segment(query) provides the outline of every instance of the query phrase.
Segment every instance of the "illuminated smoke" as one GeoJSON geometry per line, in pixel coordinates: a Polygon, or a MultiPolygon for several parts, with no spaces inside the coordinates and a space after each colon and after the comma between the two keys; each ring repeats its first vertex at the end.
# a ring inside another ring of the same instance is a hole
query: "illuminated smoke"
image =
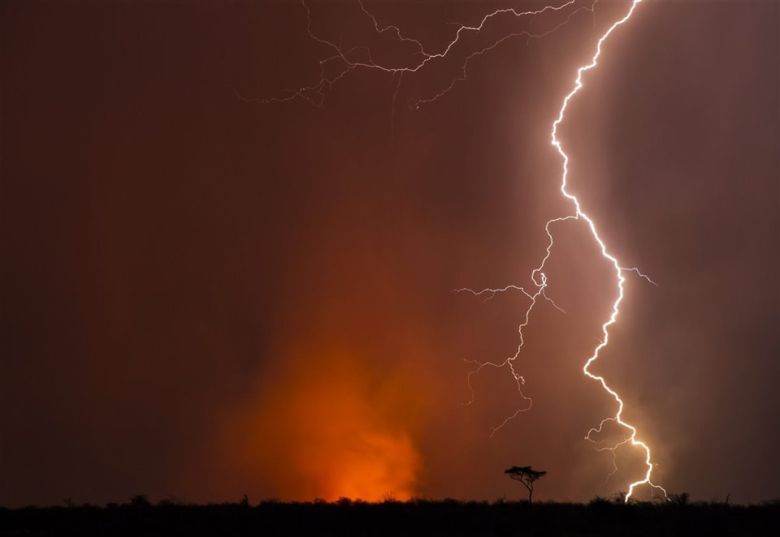
{"type": "Polygon", "coordinates": [[[284,500],[307,500],[319,498],[331,501],[346,498],[379,501],[388,498],[407,500],[415,495],[422,460],[414,442],[409,409],[408,380],[368,369],[354,352],[311,347],[310,351],[284,353],[284,362],[290,365],[272,375],[257,388],[258,397],[239,406],[226,429],[223,442],[229,468],[257,481],[253,486],[265,496],[271,495],[284,500]]]}

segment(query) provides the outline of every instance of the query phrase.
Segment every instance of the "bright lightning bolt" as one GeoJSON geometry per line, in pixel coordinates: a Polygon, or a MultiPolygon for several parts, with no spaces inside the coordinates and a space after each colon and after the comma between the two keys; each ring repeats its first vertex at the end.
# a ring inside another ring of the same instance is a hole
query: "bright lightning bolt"
{"type": "MultiPolygon", "coordinates": [[[[573,87],[565,96],[551,128],[551,141],[562,160],[560,193],[574,205],[575,214],[548,220],[545,226],[547,242],[544,256],[529,277],[535,289],[529,290],[519,285],[510,285],[500,288],[488,288],[477,291],[467,288],[455,289],[488,300],[501,293],[518,291],[530,302],[518,327],[519,342],[514,354],[499,362],[469,361],[476,367],[468,373],[467,382],[471,394],[470,405],[475,400],[471,379],[485,368],[507,368],[515,382],[518,391],[525,404],[491,430],[491,436],[520,414],[530,409],[534,401],[523,392],[525,378],[517,371],[516,364],[524,345],[526,329],[536,306],[541,300],[564,312],[547,294],[548,278],[544,272],[555,242],[550,226],[568,221],[584,221],[605,260],[613,267],[618,294],[612,305],[610,317],[602,324],[602,337],[582,368],[584,375],[597,382],[617,403],[616,413],[588,431],[586,439],[595,443],[593,435],[601,433],[606,424],[613,422],[628,432],[628,437],[610,446],[598,446],[596,451],[608,451],[612,454],[613,468],[607,479],[618,471],[615,455],[619,448],[630,445],[644,453],[645,471],[642,478],[631,483],[625,498],[628,503],[637,488],[645,485],[661,491],[666,496],[665,489],[651,480],[654,467],[651,450],[647,443],[639,439],[637,427],[623,419],[624,401],[602,376],[592,372],[591,367],[609,343],[609,328],[617,322],[625,295],[626,273],[632,273],[652,284],[658,285],[636,267],[623,267],[603,241],[592,218],[583,211],[579,199],[568,190],[569,166],[570,160],[558,135],[559,127],[564,123],[569,105],[583,86],[583,75],[597,67],[604,45],[613,32],[629,20],[642,0],[632,0],[628,11],[611,25],[598,39],[590,62],[577,69],[573,87]]],[[[378,35],[390,32],[398,42],[414,45],[416,60],[407,65],[386,65],[375,62],[369,49],[365,47],[355,47],[347,50],[314,32],[310,7],[302,0],[306,15],[308,37],[331,50],[331,54],[319,61],[320,77],[315,83],[290,91],[283,97],[240,99],[268,103],[305,99],[318,107],[323,104],[327,90],[353,70],[360,69],[376,70],[390,74],[395,84],[392,100],[395,105],[404,76],[419,72],[430,63],[451,56],[465,33],[481,33],[492,19],[500,15],[511,15],[517,18],[531,17],[551,12],[562,12],[572,7],[564,19],[547,31],[538,33],[522,30],[503,35],[488,45],[466,54],[460,66],[460,76],[453,78],[448,85],[430,97],[417,99],[412,105],[413,109],[432,103],[450,92],[458,82],[465,80],[470,62],[494,49],[509,39],[523,37],[527,40],[545,38],[567,23],[583,9],[593,13],[598,0],[593,0],[591,4],[574,8],[578,0],[569,0],[557,5],[548,5],[536,10],[520,11],[513,8],[499,9],[485,15],[477,25],[459,25],[454,36],[440,52],[429,52],[419,40],[404,35],[397,25],[382,26],[376,17],[358,0],[358,5],[378,35]],[[328,67],[335,62],[340,64],[340,69],[329,74],[328,67]]]]}
{"type": "MultiPolygon", "coordinates": [[[[552,126],[551,141],[562,159],[562,175],[560,188],[562,195],[574,204],[577,219],[585,221],[603,256],[614,268],[618,292],[618,296],[613,304],[610,317],[602,326],[602,340],[587,360],[582,370],[585,375],[601,384],[602,388],[614,398],[618,406],[616,414],[612,417],[603,419],[596,431],[600,431],[606,422],[613,421],[630,432],[629,438],[609,448],[614,452],[619,447],[628,443],[644,452],[644,456],[646,470],[642,478],[630,484],[625,500],[629,501],[637,487],[647,485],[659,490],[666,496],[666,490],[651,481],[653,467],[651,449],[647,443],[639,439],[637,428],[623,419],[624,402],[616,390],[610,387],[603,376],[591,373],[591,366],[598,360],[600,352],[609,344],[609,327],[616,323],[625,294],[624,288],[626,271],[632,271],[651,282],[653,282],[636,268],[623,268],[617,258],[610,253],[600,235],[594,222],[583,210],[577,197],[568,191],[569,159],[558,136],[558,129],[565,119],[566,112],[571,101],[583,86],[583,75],[597,66],[604,44],[613,32],[628,21],[642,0],[632,0],[631,6],[623,17],[613,23],[598,40],[591,61],[587,64],[578,68],[573,89],[564,98],[557,117],[552,126]]],[[[591,429],[586,437],[589,441],[595,429],[591,429]]]]}

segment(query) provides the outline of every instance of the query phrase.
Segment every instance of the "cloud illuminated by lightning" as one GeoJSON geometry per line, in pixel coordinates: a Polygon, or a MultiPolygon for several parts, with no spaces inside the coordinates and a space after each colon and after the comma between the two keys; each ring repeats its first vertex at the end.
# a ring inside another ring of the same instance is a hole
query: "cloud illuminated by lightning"
{"type": "MultiPolygon", "coordinates": [[[[666,495],[666,491],[651,480],[654,467],[650,446],[638,437],[638,428],[624,419],[624,401],[603,376],[593,373],[591,369],[609,343],[609,329],[618,319],[625,292],[626,273],[634,273],[651,284],[657,285],[636,267],[624,267],[603,241],[593,220],[583,209],[578,198],[568,190],[569,166],[570,160],[558,135],[560,126],[564,123],[570,103],[583,86],[583,76],[597,67],[604,45],[613,33],[630,19],[642,0],[632,0],[626,14],[610,25],[598,39],[590,62],[578,68],[572,89],[563,99],[558,114],[551,127],[551,142],[562,160],[560,192],[573,206],[575,214],[549,219],[544,227],[548,239],[544,256],[529,277],[535,289],[530,290],[518,285],[510,285],[500,288],[488,288],[477,291],[467,288],[455,290],[490,300],[501,292],[518,291],[530,301],[518,328],[519,342],[514,354],[499,362],[470,361],[475,367],[468,374],[467,381],[471,394],[470,405],[475,399],[470,379],[485,368],[505,368],[509,370],[524,404],[491,430],[491,436],[520,414],[530,409],[534,401],[522,391],[526,380],[518,371],[515,364],[524,345],[524,332],[540,299],[563,311],[546,293],[548,281],[544,271],[555,242],[550,226],[568,221],[585,222],[603,258],[613,267],[617,292],[609,318],[602,324],[600,341],[582,367],[584,375],[597,382],[616,401],[617,409],[614,415],[603,419],[598,426],[589,430],[585,439],[595,443],[593,436],[601,433],[607,424],[614,423],[627,432],[627,437],[614,444],[596,447],[597,451],[609,451],[613,458],[613,469],[608,477],[617,472],[615,453],[621,447],[630,445],[644,453],[645,473],[630,485],[624,500],[629,501],[637,488],[646,485],[666,495]]],[[[470,62],[494,49],[510,39],[524,37],[526,41],[546,37],[570,21],[575,15],[584,10],[593,12],[598,1],[580,5],[577,0],[569,0],[557,5],[548,5],[536,10],[522,11],[513,8],[499,9],[486,14],[477,25],[459,25],[454,36],[440,52],[430,52],[421,41],[407,36],[395,25],[382,25],[360,0],[358,4],[378,35],[389,33],[399,42],[415,45],[414,59],[407,64],[389,65],[375,62],[368,47],[355,47],[347,50],[314,32],[310,6],[303,0],[302,4],[306,12],[308,37],[332,51],[319,61],[319,78],[314,83],[291,90],[281,97],[241,99],[269,103],[304,99],[317,106],[322,106],[327,90],[353,70],[360,69],[376,70],[390,74],[395,82],[393,97],[394,107],[404,76],[419,72],[429,64],[454,54],[464,34],[482,32],[491,20],[502,15],[523,18],[558,12],[567,13],[561,21],[545,32],[533,33],[522,29],[503,35],[486,46],[466,53],[459,69],[460,74],[432,96],[417,99],[410,106],[415,109],[434,102],[451,91],[457,83],[466,79],[470,62]],[[339,66],[333,73],[329,67],[335,64],[339,66]]]]}

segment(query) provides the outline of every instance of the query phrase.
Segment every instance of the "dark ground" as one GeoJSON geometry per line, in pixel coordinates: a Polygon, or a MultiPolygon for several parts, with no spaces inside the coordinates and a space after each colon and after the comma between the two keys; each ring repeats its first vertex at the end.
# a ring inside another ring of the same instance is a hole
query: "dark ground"
{"type": "Polygon", "coordinates": [[[239,534],[301,536],[539,536],[543,535],[588,536],[659,536],[681,535],[780,536],[780,502],[746,506],[720,504],[646,503],[626,505],[600,499],[586,504],[539,503],[532,506],[517,502],[490,503],[445,501],[388,502],[376,504],[343,501],[335,503],[289,503],[267,502],[254,506],[246,502],[235,504],[187,505],[164,502],[153,506],[141,497],[127,504],[105,506],[67,506],[42,508],[0,509],[0,535],[189,535],[235,535],[239,534]]]}

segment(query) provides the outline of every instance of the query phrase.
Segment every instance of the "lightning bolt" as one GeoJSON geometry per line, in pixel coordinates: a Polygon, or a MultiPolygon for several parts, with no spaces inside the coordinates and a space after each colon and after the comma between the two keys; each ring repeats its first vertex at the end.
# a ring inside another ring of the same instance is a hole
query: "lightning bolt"
{"type": "MultiPolygon", "coordinates": [[[[645,470],[641,478],[631,482],[625,498],[626,503],[630,500],[638,487],[648,486],[667,495],[666,490],[652,481],[654,465],[650,446],[640,438],[637,427],[624,419],[625,404],[618,392],[609,385],[604,377],[593,372],[592,368],[609,342],[609,328],[617,322],[625,295],[626,274],[632,273],[653,285],[658,285],[636,267],[624,267],[604,242],[593,219],[584,211],[579,200],[568,188],[570,159],[558,135],[560,126],[564,123],[569,105],[584,85],[583,76],[597,67],[605,43],[615,31],[629,21],[642,0],[631,0],[630,6],[623,16],[611,24],[598,39],[591,60],[577,69],[573,87],[563,99],[558,114],[551,127],[551,143],[562,160],[560,192],[573,206],[575,214],[549,219],[545,225],[547,240],[545,255],[529,275],[534,288],[530,290],[518,285],[478,290],[463,288],[454,290],[490,300],[498,294],[514,291],[521,293],[529,302],[518,328],[519,340],[515,353],[499,362],[469,360],[475,367],[468,373],[467,382],[472,398],[464,404],[472,404],[475,399],[471,379],[485,368],[508,369],[525,404],[490,430],[492,436],[521,413],[530,410],[534,401],[523,392],[525,380],[516,367],[525,341],[525,332],[535,307],[542,301],[565,313],[547,294],[548,281],[545,269],[555,243],[551,226],[570,221],[585,222],[603,258],[613,267],[617,293],[609,318],[602,324],[600,341],[582,367],[583,375],[598,383],[618,404],[615,414],[602,420],[597,427],[591,428],[585,436],[586,440],[597,443],[592,437],[602,432],[607,424],[613,423],[626,431],[627,436],[615,444],[597,447],[596,451],[609,451],[612,455],[613,468],[607,479],[618,471],[615,455],[618,449],[629,445],[643,453],[645,470]]],[[[390,74],[395,85],[392,98],[394,108],[404,76],[416,73],[433,62],[450,56],[460,43],[464,34],[482,32],[491,20],[501,15],[519,18],[532,17],[549,12],[564,12],[571,7],[564,19],[547,31],[536,33],[522,30],[503,35],[489,44],[465,55],[459,70],[461,74],[433,95],[413,101],[410,108],[416,109],[436,101],[451,91],[457,83],[467,79],[469,63],[512,38],[524,37],[528,41],[548,36],[569,22],[575,15],[584,10],[594,12],[598,0],[594,0],[588,5],[576,6],[578,0],[569,0],[557,5],[548,5],[536,10],[522,11],[513,8],[499,9],[486,14],[477,25],[459,25],[452,39],[438,52],[430,52],[421,41],[405,35],[398,26],[381,24],[360,0],[358,5],[379,36],[389,32],[397,42],[413,45],[415,60],[405,65],[391,65],[376,63],[368,47],[354,47],[347,50],[314,32],[310,5],[301,0],[306,16],[308,37],[328,48],[332,53],[319,61],[319,77],[314,83],[291,90],[281,97],[247,98],[235,91],[240,100],[267,103],[281,103],[303,98],[316,106],[322,106],[328,89],[355,69],[375,70],[390,74]],[[339,66],[334,73],[329,69],[334,63],[339,66]]]]}
{"type": "Polygon", "coordinates": [[[630,484],[625,500],[629,501],[637,487],[647,485],[662,492],[666,496],[665,489],[651,481],[654,466],[650,446],[639,438],[637,428],[623,418],[625,404],[618,392],[609,385],[603,376],[593,373],[590,368],[598,359],[601,351],[609,344],[609,328],[616,323],[620,313],[620,308],[625,296],[625,273],[629,271],[633,272],[653,283],[650,279],[635,268],[624,268],[609,250],[598,232],[595,222],[583,210],[577,197],[568,191],[569,158],[558,136],[558,129],[565,119],[566,112],[572,100],[582,88],[584,74],[596,68],[605,43],[617,28],[625,24],[631,17],[642,0],[632,0],[630,7],[624,16],[616,21],[601,35],[596,44],[595,51],[589,63],[578,68],[573,88],[564,98],[556,120],[552,123],[551,142],[562,159],[562,174],[560,191],[565,198],[572,202],[576,211],[576,219],[585,221],[603,256],[614,268],[618,295],[613,304],[610,317],[602,326],[602,339],[585,362],[582,371],[587,377],[598,382],[601,386],[618,404],[615,416],[603,419],[598,428],[589,431],[585,438],[591,441],[591,434],[596,431],[600,431],[607,422],[615,422],[629,432],[629,438],[609,448],[613,452],[623,445],[628,444],[644,452],[645,468],[644,476],[630,484]]]}

